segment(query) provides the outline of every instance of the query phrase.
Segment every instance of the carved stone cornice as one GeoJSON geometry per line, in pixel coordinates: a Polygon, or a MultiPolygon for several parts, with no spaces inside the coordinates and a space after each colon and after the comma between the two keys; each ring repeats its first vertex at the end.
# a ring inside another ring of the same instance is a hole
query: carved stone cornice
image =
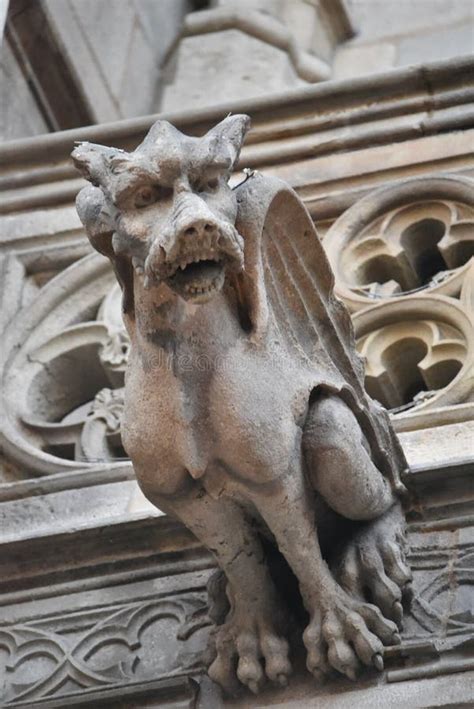
{"type": "MultiPolygon", "coordinates": [[[[328,83],[294,90],[262,98],[228,103],[214,108],[160,115],[191,135],[201,134],[222,115],[243,110],[252,116],[252,129],[241,156],[240,166],[261,169],[277,164],[292,163],[376,145],[381,146],[474,126],[474,101],[473,61],[470,57],[422,66],[396,70],[374,76],[328,83]]],[[[1,214],[12,214],[20,210],[71,203],[82,183],[68,159],[74,141],[108,142],[125,149],[135,147],[158,116],[154,115],[5,143],[0,149],[0,187],[2,191],[1,214]]],[[[300,190],[305,186],[294,176],[300,190]]]]}
{"type": "MultiPolygon", "coordinates": [[[[190,690],[184,676],[199,676],[203,669],[196,663],[205,646],[209,626],[204,604],[205,584],[212,568],[212,561],[180,524],[167,518],[144,516],[126,521],[98,519],[86,529],[76,525],[57,533],[7,541],[0,547],[2,562],[2,617],[0,641],[8,654],[7,683],[1,699],[19,707],[45,706],[49,709],[70,705],[92,706],[108,697],[117,702],[127,696],[137,702],[147,695],[160,705],[167,700],[166,688],[172,688],[171,699],[176,702],[190,690]],[[25,663],[52,656],[54,661],[44,667],[38,665],[38,683],[20,681],[25,663]],[[104,666],[98,648],[108,646],[112,659],[104,666]],[[64,676],[77,681],[81,688],[61,685],[64,676]],[[65,642],[74,628],[74,643],[65,642]],[[25,564],[29,574],[19,573],[25,564]]],[[[401,646],[387,651],[385,682],[368,676],[358,689],[357,698],[387,697],[388,706],[402,690],[410,701],[418,687],[408,680],[423,679],[428,691],[453,700],[463,696],[453,674],[473,668],[468,644],[473,621],[465,602],[472,583],[472,522],[466,516],[472,470],[459,468],[411,471],[406,481],[422,502],[410,517],[410,560],[415,576],[416,603],[407,618],[401,646]],[[431,687],[428,678],[444,677],[452,689],[449,695],[443,681],[431,687]]],[[[278,698],[291,706],[301,691],[301,682],[293,682],[278,698]]],[[[333,689],[312,684],[306,688],[312,698],[333,689]]],[[[338,687],[346,701],[352,685],[338,687]]],[[[245,696],[243,707],[254,706],[245,696]]],[[[44,492],[53,480],[44,479],[44,492]]],[[[48,494],[40,506],[47,510],[48,494]]],[[[464,687],[469,675],[463,675],[464,687]]],[[[271,701],[271,689],[265,700],[271,701]]],[[[65,509],[72,504],[62,501],[65,509]]]]}

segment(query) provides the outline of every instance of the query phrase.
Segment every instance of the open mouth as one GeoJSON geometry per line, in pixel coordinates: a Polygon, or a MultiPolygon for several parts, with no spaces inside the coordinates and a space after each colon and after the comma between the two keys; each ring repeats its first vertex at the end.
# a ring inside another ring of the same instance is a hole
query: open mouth
{"type": "Polygon", "coordinates": [[[225,277],[225,268],[223,260],[210,257],[202,258],[196,255],[192,257],[182,260],[173,274],[166,279],[169,286],[186,298],[205,298],[212,293],[221,289],[224,283],[225,277]]]}

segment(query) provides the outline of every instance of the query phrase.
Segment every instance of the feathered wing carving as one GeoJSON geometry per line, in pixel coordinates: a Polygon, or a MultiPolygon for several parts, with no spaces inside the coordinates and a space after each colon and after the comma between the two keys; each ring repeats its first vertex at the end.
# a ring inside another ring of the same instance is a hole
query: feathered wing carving
{"type": "Polygon", "coordinates": [[[406,462],[399,443],[391,428],[386,411],[366,394],[364,387],[364,364],[355,349],[353,329],[347,309],[334,295],[334,278],[325,253],[309,215],[292,189],[278,179],[255,174],[237,188],[239,210],[237,226],[245,241],[245,274],[242,278],[241,289],[253,328],[253,336],[256,342],[272,333],[277,334],[295,360],[314,374],[314,386],[338,392],[355,413],[371,447],[374,461],[386,476],[390,478],[395,489],[402,494],[406,490],[400,480],[400,472],[406,468],[406,462]]]}

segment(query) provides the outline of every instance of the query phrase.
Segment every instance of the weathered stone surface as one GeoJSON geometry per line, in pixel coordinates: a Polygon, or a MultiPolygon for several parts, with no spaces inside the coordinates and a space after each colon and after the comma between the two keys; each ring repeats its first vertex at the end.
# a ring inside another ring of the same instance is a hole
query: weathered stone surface
{"type": "Polygon", "coordinates": [[[210,586],[211,616],[220,623],[216,631],[216,656],[208,672],[231,694],[241,682],[257,693],[266,678],[285,685],[291,672],[283,619],[286,613],[259,533],[268,534],[295,575],[310,622],[304,633],[308,668],[319,680],[331,667],[355,680],[360,663],[383,670],[382,646],[396,644],[403,613],[401,601],[412,576],[404,558],[404,518],[397,497],[404,489],[400,477],[405,461],[382,408],[365,396],[361,363],[356,355],[347,312],[333,298],[333,279],[309,217],[295,195],[281,182],[253,175],[232,191],[227,183],[250,122],[247,116],[227,117],[201,139],[186,137],[165,121],[158,121],[133,154],[84,142],[73,151],[74,162],[91,184],[77,196],[77,209],[95,249],[110,258],[123,293],[122,308],[131,348],[126,377],[122,438],[145,496],[160,508],[178,517],[214,554],[225,576],[210,586]],[[367,587],[379,610],[359,595],[367,587]]]}
{"type": "Polygon", "coordinates": [[[54,32],[64,47],[65,55],[77,74],[87,75],[87,80],[81,86],[93,118],[97,123],[150,113],[156,110],[160,84],[160,66],[167,51],[177,35],[188,4],[185,0],[162,0],[158,3],[148,1],[136,3],[126,0],[118,2],[112,13],[107,2],[92,0],[74,0],[70,2],[47,0],[44,4],[48,17],[54,32]]]}
{"type": "Polygon", "coordinates": [[[170,111],[180,110],[185,99],[187,105],[196,108],[244,97],[248,98],[261,96],[262,86],[266,86],[268,91],[275,92],[293,86],[303,86],[306,82],[297,76],[285,51],[235,29],[226,29],[219,32],[205,34],[206,52],[200,52],[204,40],[202,35],[186,37],[182,39],[173,59],[173,64],[167,68],[161,105],[163,110],[170,111]],[[200,79],[204,75],[213,77],[213,93],[210,99],[208,85],[202,83],[200,79]],[[229,74],[234,78],[230,83],[229,74]]]}
{"type": "MultiPolygon", "coordinates": [[[[78,261],[50,281],[52,275],[87,252],[88,242],[71,212],[73,196],[84,184],[66,158],[76,139],[113,144],[129,150],[141,140],[153,119],[147,118],[113,125],[93,127],[0,147],[2,166],[1,236],[10,236],[2,265],[3,322],[10,322],[0,348],[6,365],[2,372],[3,435],[8,437],[8,456],[0,490],[0,627],[36,626],[53,634],[52,649],[69,638],[72,648],[88,622],[96,641],[98,629],[93,617],[108,619],[107,612],[164,597],[202,595],[214,561],[181,525],[159,512],[138,491],[129,462],[94,462],[98,452],[108,460],[108,443],[116,451],[120,430],[115,430],[118,401],[107,396],[116,389],[119,397],[127,345],[117,328],[120,323],[118,287],[112,287],[110,269],[98,253],[78,261]],[[87,382],[89,373],[103,368],[104,379],[96,392],[86,383],[83,393],[95,412],[74,421],[51,421],[47,400],[50,390],[66,411],[79,374],[87,382]],[[62,363],[71,356],[73,375],[54,384],[59,350],[62,363]],[[93,357],[84,360],[77,347],[94,333],[93,357]],[[43,377],[43,395],[35,397],[36,377],[43,377]],[[86,447],[70,443],[76,434],[81,439],[88,430],[86,447]],[[31,406],[45,415],[33,420],[31,406]]],[[[430,194],[429,179],[435,173],[472,177],[472,66],[466,61],[394,72],[390,75],[289,92],[271,101],[255,99],[239,109],[252,112],[253,130],[239,162],[288,181],[307,205],[321,235],[327,235],[333,221],[363,196],[417,174],[427,186],[422,208],[424,218],[439,218],[440,195],[430,194]]],[[[415,600],[405,616],[401,645],[384,650],[385,673],[364,673],[355,684],[339,676],[321,687],[305,674],[303,653],[291,655],[295,673],[287,690],[269,685],[257,699],[245,693],[240,706],[380,706],[471,705],[472,631],[472,435],[473,403],[459,403],[455,392],[452,404],[436,406],[431,398],[391,417],[411,469],[402,479],[417,498],[409,517],[409,543],[415,600]]],[[[177,624],[171,618],[153,623],[140,648],[112,642],[87,659],[83,678],[71,675],[48,694],[49,684],[39,687],[27,707],[102,706],[187,706],[197,702],[199,709],[221,706],[216,687],[177,676],[174,656],[154,674],[154,658],[177,646],[168,628],[177,624]],[[136,664],[137,655],[146,665],[125,678],[119,672],[104,684],[104,659],[116,668],[119,662],[136,664]],[[91,670],[99,674],[91,684],[91,670]]],[[[6,663],[0,702],[16,693],[11,706],[26,706],[18,695],[63,662],[65,655],[57,651],[53,663],[43,654],[21,656],[13,647],[0,649],[0,676],[6,663]]],[[[450,322],[452,311],[472,312],[472,290],[465,262],[446,281],[421,292],[425,322],[439,317],[438,289],[448,286],[450,306],[442,309],[450,322]]],[[[198,136],[235,106],[194,113],[182,112],[171,119],[182,129],[198,136]]],[[[411,306],[402,306],[399,319],[389,298],[387,302],[360,301],[372,306],[362,320],[365,327],[401,322],[411,306]]],[[[364,353],[377,360],[387,341],[378,335],[364,353]]],[[[337,277],[347,305],[354,296],[344,278],[337,277]]],[[[209,625],[196,635],[198,656],[205,646],[209,625]]],[[[404,301],[416,300],[417,313],[421,313],[420,293],[402,295],[404,301]]],[[[456,346],[442,338],[437,357],[456,346]]],[[[449,204],[453,218],[464,205],[449,204]]],[[[413,334],[426,336],[422,330],[412,320],[413,334]]],[[[453,247],[462,242],[454,233],[453,247]]],[[[233,185],[244,179],[235,173],[233,185]]],[[[294,625],[296,637],[304,629],[294,625]]]]}
{"type": "Polygon", "coordinates": [[[418,0],[405,0],[401,2],[394,0],[348,0],[347,4],[352,18],[361,36],[367,39],[373,39],[393,35],[402,35],[407,32],[420,33],[437,27],[441,27],[473,17],[474,13],[472,5],[468,0],[418,0]]]}
{"type": "Polygon", "coordinates": [[[184,104],[188,107],[210,106],[226,99],[233,100],[253,97],[328,79],[331,73],[331,62],[338,44],[352,35],[352,28],[344,4],[338,0],[309,3],[299,0],[270,1],[246,0],[242,2],[219,0],[210,9],[188,14],[183,23],[182,35],[177,46],[167,59],[164,69],[164,86],[160,107],[166,111],[180,109],[184,104]]]}
{"type": "Polygon", "coordinates": [[[350,43],[346,46],[339,48],[334,60],[333,71],[333,75],[334,79],[342,79],[357,76],[369,75],[374,73],[374,66],[376,66],[378,71],[388,71],[395,65],[396,57],[396,45],[392,42],[379,42],[368,45],[351,45],[350,43]]]}
{"type": "Polygon", "coordinates": [[[417,0],[406,0],[399,2],[388,0],[351,0],[348,5],[351,18],[356,28],[356,36],[338,48],[333,69],[333,77],[352,77],[379,72],[385,69],[464,55],[471,55],[474,47],[473,39],[474,11],[472,3],[467,0],[425,0],[421,2],[417,0]]]}
{"type": "Polygon", "coordinates": [[[4,40],[1,47],[0,64],[0,139],[5,140],[10,140],[27,135],[35,135],[47,132],[47,125],[35,101],[30,88],[24,77],[8,42],[4,40]]]}
{"type": "MultiPolygon", "coordinates": [[[[0,503],[2,535],[0,542],[0,597],[3,639],[10,638],[4,653],[7,659],[1,702],[8,696],[13,706],[21,706],[21,692],[30,692],[30,705],[52,707],[80,704],[95,708],[102,700],[127,701],[127,706],[148,706],[142,692],[159,706],[166,705],[165,683],[176,674],[176,661],[193,676],[203,671],[197,660],[202,657],[210,628],[204,605],[204,588],[211,572],[212,560],[185,529],[165,515],[124,517],[131,488],[130,482],[95,485],[92,473],[106,481],[112,472],[105,467],[81,476],[67,473],[10,486],[11,504],[0,503]],[[149,630],[128,646],[118,641],[126,627],[110,624],[116,612],[121,620],[146,619],[146,613],[168,609],[166,619],[158,613],[149,630]],[[82,525],[72,512],[95,504],[94,515],[102,503],[103,515],[82,525]],[[93,654],[81,655],[81,643],[87,632],[93,654]],[[36,653],[32,655],[24,633],[35,633],[36,653]],[[86,673],[79,677],[75,674],[73,660],[78,659],[86,673]],[[11,645],[11,632],[15,632],[22,649],[11,645]],[[182,608],[192,623],[178,621],[182,608]],[[53,662],[42,654],[55,647],[53,662]],[[76,488],[81,488],[88,498],[79,499],[76,488]],[[71,662],[65,656],[66,644],[72,651],[71,662]],[[50,679],[35,686],[31,679],[50,679]],[[63,685],[58,679],[59,675],[70,677],[63,685]],[[30,528],[18,522],[31,519],[30,528]]],[[[255,701],[248,694],[239,703],[245,707],[337,702],[344,708],[350,700],[376,704],[381,695],[389,706],[405,701],[409,706],[425,706],[437,690],[439,704],[467,700],[470,695],[469,673],[445,676],[469,667],[470,659],[466,642],[472,629],[469,613],[472,603],[472,528],[465,527],[465,515],[472,501],[469,465],[462,471],[428,468],[411,473],[407,481],[423,503],[415,512],[428,520],[410,522],[410,561],[414,574],[415,601],[405,619],[401,645],[385,653],[386,675],[365,675],[355,684],[341,678],[330,681],[322,687],[305,681],[302,664],[287,690],[269,688],[255,701]],[[419,697],[420,683],[424,688],[423,701],[419,697]]],[[[233,706],[232,701],[220,702],[215,689],[210,696],[200,680],[201,706],[233,706]]],[[[174,707],[186,687],[175,687],[174,707]]],[[[2,498],[9,491],[1,487],[2,498]]]]}

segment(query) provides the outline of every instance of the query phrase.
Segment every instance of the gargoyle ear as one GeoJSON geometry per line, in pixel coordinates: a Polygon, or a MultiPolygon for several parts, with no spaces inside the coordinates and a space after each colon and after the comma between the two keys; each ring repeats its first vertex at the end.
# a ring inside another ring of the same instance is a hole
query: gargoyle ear
{"type": "Polygon", "coordinates": [[[167,121],[159,118],[150,128],[142,143],[136,148],[135,152],[138,153],[145,152],[150,149],[154,152],[164,148],[169,145],[173,145],[180,142],[182,140],[183,136],[174,126],[167,121]]]}
{"type": "Polygon", "coordinates": [[[76,208],[79,216],[86,230],[88,236],[92,244],[96,250],[110,258],[113,256],[111,241],[114,228],[114,222],[113,207],[107,200],[102,190],[91,185],[87,185],[79,193],[76,198],[76,208]]]}
{"type": "Polygon", "coordinates": [[[235,115],[229,115],[206,134],[206,138],[210,139],[211,143],[216,154],[223,150],[227,153],[226,157],[230,158],[229,170],[231,170],[238,159],[244,140],[246,134],[250,127],[250,116],[243,114],[237,114],[235,115]]]}
{"type": "Polygon", "coordinates": [[[110,173],[117,174],[124,171],[130,160],[130,155],[122,150],[85,142],[78,144],[71,155],[73,161],[76,167],[80,171],[84,178],[96,186],[106,186],[108,177],[110,173]]]}

